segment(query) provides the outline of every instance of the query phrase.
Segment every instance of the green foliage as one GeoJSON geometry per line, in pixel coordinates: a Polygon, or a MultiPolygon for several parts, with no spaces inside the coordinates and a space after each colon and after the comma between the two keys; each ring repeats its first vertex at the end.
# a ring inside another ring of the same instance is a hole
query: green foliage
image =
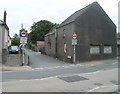
{"type": "Polygon", "coordinates": [[[29,45],[28,43],[29,47],[31,44],[36,44],[36,41],[44,41],[44,37],[48,32],[49,34],[49,31],[53,29],[54,27],[55,29],[55,26],[59,25],[57,24],[53,24],[52,22],[45,20],[40,20],[42,21],[35,22],[31,27],[31,31],[28,35],[28,41],[29,45]]]}
{"type": "Polygon", "coordinates": [[[11,45],[19,45],[20,44],[20,40],[18,35],[16,33],[13,37],[15,38],[12,38],[11,45]]]}
{"type": "Polygon", "coordinates": [[[118,34],[117,32],[117,37],[120,38],[120,31],[118,34]]]}

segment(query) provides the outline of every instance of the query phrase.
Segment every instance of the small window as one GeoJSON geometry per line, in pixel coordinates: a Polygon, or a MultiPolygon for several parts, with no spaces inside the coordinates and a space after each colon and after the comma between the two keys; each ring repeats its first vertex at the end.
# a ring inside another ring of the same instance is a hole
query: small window
{"type": "Polygon", "coordinates": [[[64,53],[68,52],[67,51],[67,47],[65,43],[64,45],[64,53]]]}
{"type": "Polygon", "coordinates": [[[100,52],[100,46],[90,46],[90,54],[99,54],[100,52]]]}
{"type": "Polygon", "coordinates": [[[111,54],[112,52],[112,46],[104,46],[104,54],[111,54]]]}

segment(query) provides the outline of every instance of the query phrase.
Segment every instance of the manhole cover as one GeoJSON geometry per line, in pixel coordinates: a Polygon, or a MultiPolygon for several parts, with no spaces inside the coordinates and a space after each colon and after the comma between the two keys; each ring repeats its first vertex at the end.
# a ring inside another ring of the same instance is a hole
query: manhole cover
{"type": "Polygon", "coordinates": [[[67,82],[74,82],[78,81],[89,80],[88,78],[83,77],[76,75],[72,76],[68,76],[64,77],[58,77],[58,78],[63,80],[67,82]]]}

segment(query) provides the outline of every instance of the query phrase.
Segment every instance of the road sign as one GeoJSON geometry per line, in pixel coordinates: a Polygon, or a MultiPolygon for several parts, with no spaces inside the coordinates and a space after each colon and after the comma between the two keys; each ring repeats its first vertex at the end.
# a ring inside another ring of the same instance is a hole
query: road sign
{"type": "Polygon", "coordinates": [[[26,37],[27,35],[27,30],[23,29],[21,30],[20,31],[20,37],[26,37]]]}
{"type": "Polygon", "coordinates": [[[20,43],[22,44],[26,44],[27,42],[27,30],[23,29],[21,29],[20,32],[20,43]]]}
{"type": "Polygon", "coordinates": [[[77,45],[77,39],[72,39],[72,45],[77,45]]]}
{"type": "Polygon", "coordinates": [[[77,45],[77,34],[74,32],[72,36],[72,45],[77,45]]]}
{"type": "Polygon", "coordinates": [[[27,37],[20,37],[20,43],[22,44],[26,44],[27,42],[27,37]]]}
{"type": "Polygon", "coordinates": [[[77,34],[75,33],[73,33],[72,37],[73,39],[77,39],[77,34]]]}

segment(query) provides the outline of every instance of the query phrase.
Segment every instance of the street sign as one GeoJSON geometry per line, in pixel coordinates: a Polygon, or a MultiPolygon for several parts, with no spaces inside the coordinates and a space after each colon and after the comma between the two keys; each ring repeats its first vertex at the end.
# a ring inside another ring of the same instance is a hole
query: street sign
{"type": "Polygon", "coordinates": [[[20,31],[20,37],[26,37],[27,35],[27,30],[23,29],[21,30],[20,31]]]}
{"type": "Polygon", "coordinates": [[[72,45],[77,45],[77,39],[72,39],[72,45]]]}
{"type": "Polygon", "coordinates": [[[77,34],[75,33],[73,33],[72,37],[73,39],[77,39],[77,34]]]}
{"type": "Polygon", "coordinates": [[[22,44],[26,44],[27,42],[27,37],[20,37],[20,43],[22,44]]]}
{"type": "Polygon", "coordinates": [[[20,32],[20,43],[22,44],[26,44],[27,42],[27,30],[23,29],[21,29],[20,32]]]}
{"type": "Polygon", "coordinates": [[[77,34],[74,32],[72,36],[72,45],[77,45],[77,34]]]}

